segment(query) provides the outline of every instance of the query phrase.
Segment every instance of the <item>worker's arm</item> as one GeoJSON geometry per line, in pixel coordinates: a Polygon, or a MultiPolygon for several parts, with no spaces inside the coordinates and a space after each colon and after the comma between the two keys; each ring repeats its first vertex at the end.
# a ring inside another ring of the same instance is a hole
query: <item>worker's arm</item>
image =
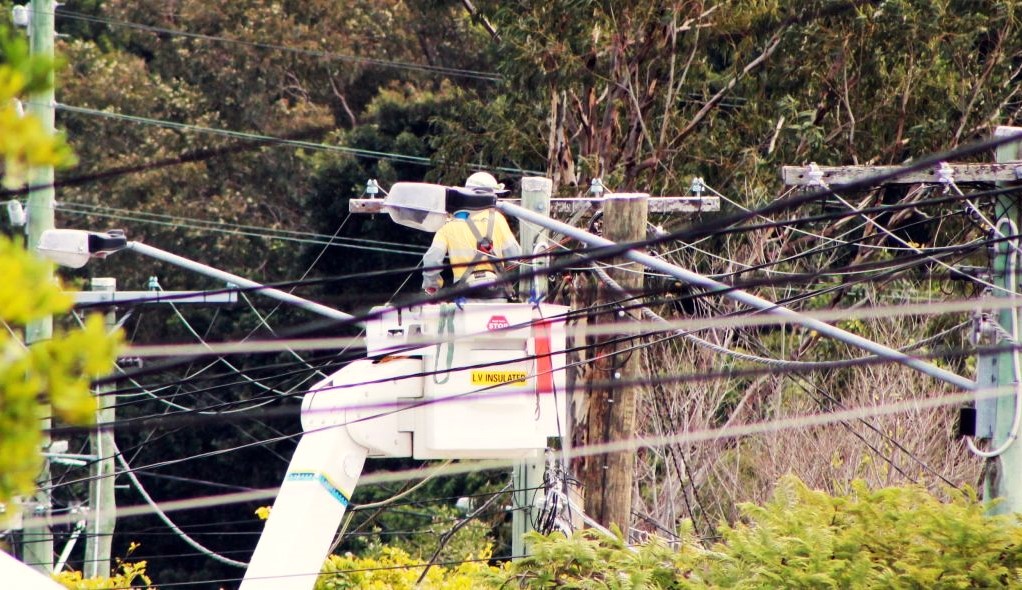
{"type": "Polygon", "coordinates": [[[422,261],[424,269],[423,273],[422,288],[425,291],[438,289],[442,286],[441,269],[436,267],[441,266],[447,253],[447,244],[445,239],[439,231],[434,237],[430,247],[424,255],[422,261]]]}
{"type": "MultiPolygon", "coordinates": [[[[511,230],[506,219],[503,215],[498,214],[495,224],[494,230],[495,236],[495,243],[500,245],[498,255],[503,258],[514,258],[522,255],[522,249],[514,234],[511,230]]],[[[519,261],[510,261],[505,264],[517,264],[519,261]]]]}

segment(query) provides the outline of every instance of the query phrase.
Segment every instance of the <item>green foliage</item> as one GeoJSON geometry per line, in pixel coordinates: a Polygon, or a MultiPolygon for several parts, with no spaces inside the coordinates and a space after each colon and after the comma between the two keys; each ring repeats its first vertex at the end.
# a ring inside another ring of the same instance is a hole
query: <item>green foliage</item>
{"type": "MultiPolygon", "coordinates": [[[[6,238],[0,238],[0,319],[5,328],[0,331],[0,466],[0,503],[9,503],[13,496],[26,493],[35,488],[34,479],[42,466],[40,421],[45,407],[39,402],[49,402],[54,416],[76,425],[93,421],[95,405],[89,388],[90,378],[106,373],[112,365],[119,337],[107,335],[101,317],[89,318],[84,329],[60,334],[26,348],[19,340],[15,330],[52,314],[68,311],[73,301],[50,277],[50,266],[24,250],[23,246],[6,238]]],[[[67,146],[58,138],[46,133],[38,119],[16,114],[12,100],[24,93],[46,86],[52,63],[28,57],[25,42],[0,31],[0,48],[3,52],[0,64],[0,153],[5,163],[5,185],[20,185],[28,165],[70,163],[72,158],[67,146]]]]}
{"type": "Polygon", "coordinates": [[[3,187],[18,187],[25,183],[28,165],[69,165],[74,163],[73,154],[60,136],[53,136],[46,132],[41,122],[35,117],[19,115],[15,101],[30,93],[39,91],[52,84],[53,61],[37,57],[30,57],[27,43],[24,38],[11,35],[5,28],[0,28],[0,156],[3,162],[3,187]]]}
{"type": "Polygon", "coordinates": [[[516,561],[502,571],[482,573],[490,587],[549,588],[570,588],[587,589],[608,588],[623,589],[658,588],[681,588],[679,580],[686,569],[686,562],[692,559],[690,548],[676,551],[657,539],[630,549],[619,537],[609,537],[590,530],[583,530],[567,539],[558,533],[545,536],[535,533],[527,535],[533,551],[531,556],[516,561]]]}
{"type": "MultiPolygon", "coordinates": [[[[514,110],[518,126],[535,130],[533,142],[547,141],[548,169],[569,182],[576,172],[583,186],[588,176],[601,174],[609,187],[619,182],[654,193],[683,190],[692,175],[705,176],[711,184],[733,183],[750,195],[775,190],[777,165],[808,161],[892,163],[985,134],[991,124],[1011,124],[1019,118],[1013,78],[1020,50],[1018,3],[1005,0],[962,1],[924,0],[866,2],[727,0],[710,7],[702,3],[646,2],[601,2],[508,3],[485,1],[477,3],[500,32],[494,67],[503,74],[508,95],[533,107],[514,110]],[[722,100],[712,104],[707,101],[723,89],[722,100]],[[763,53],[776,40],[779,44],[772,54],[763,53]]],[[[477,150],[499,149],[500,141],[478,134],[477,150]]]]}
{"type": "Polygon", "coordinates": [[[468,553],[459,557],[463,562],[454,567],[434,566],[430,568],[421,584],[415,584],[422,571],[423,561],[410,555],[399,548],[376,545],[364,556],[356,557],[349,553],[343,556],[333,555],[328,557],[314,590],[337,590],[360,589],[383,590],[410,590],[414,589],[433,590],[468,590],[479,587],[479,578],[486,574],[496,573],[497,569],[487,565],[486,561],[490,554],[489,548],[485,547],[474,553],[468,553]]]}
{"type": "Polygon", "coordinates": [[[119,561],[117,571],[109,577],[84,578],[81,571],[71,571],[61,572],[53,576],[56,581],[70,590],[133,590],[137,588],[154,588],[152,581],[146,573],[147,562],[143,560],[138,562],[127,562],[119,561]]]}
{"type": "MultiPolygon", "coordinates": [[[[385,511],[370,521],[371,527],[364,521],[354,526],[370,531],[349,537],[345,544],[353,553],[361,555],[380,544],[399,549],[416,559],[428,559],[435,551],[441,535],[452,527],[463,515],[455,507],[440,505],[415,507],[415,511],[405,512],[397,510],[385,511]]],[[[492,527],[481,519],[473,519],[448,539],[438,558],[440,562],[456,560],[492,543],[489,535],[492,527]]]]}
{"type": "Polygon", "coordinates": [[[722,587],[759,588],[782,582],[796,587],[893,588],[1008,588],[1022,582],[1022,525],[1016,516],[989,516],[971,491],[951,493],[950,501],[942,502],[918,486],[872,490],[857,481],[847,495],[833,496],[810,489],[794,477],[782,479],[772,500],[762,507],[743,505],[744,523],[723,530],[724,542],[714,550],[727,554],[727,559],[713,559],[706,571],[706,581],[722,587]]]}
{"type": "MultiPolygon", "coordinates": [[[[331,283],[325,287],[334,295],[342,297],[342,307],[348,309],[382,303],[405,282],[403,276],[373,277],[367,280],[358,278],[359,273],[366,268],[387,269],[411,268],[417,265],[431,238],[429,234],[398,226],[385,216],[348,215],[348,199],[361,197],[367,180],[375,179],[385,188],[398,181],[435,181],[429,166],[397,160],[375,160],[328,152],[318,152],[305,158],[316,171],[302,208],[312,213],[309,228],[329,235],[337,231],[341,220],[345,220],[341,237],[387,241],[376,251],[358,251],[357,255],[321,257],[316,269],[325,275],[351,276],[350,280],[331,283]],[[410,254],[395,254],[393,246],[400,244],[419,246],[410,254]]],[[[362,124],[350,130],[338,131],[330,137],[331,142],[360,149],[409,155],[428,159],[433,157],[432,138],[436,131],[432,120],[438,117],[454,117],[460,94],[453,89],[445,87],[433,92],[407,85],[398,88],[382,89],[362,114],[362,124]]],[[[318,259],[322,248],[317,245],[305,248],[304,257],[310,261],[318,259]]],[[[452,183],[461,183],[453,174],[442,179],[452,183]]],[[[409,286],[418,291],[418,281],[408,281],[409,286]]]]}
{"type": "Polygon", "coordinates": [[[722,540],[709,550],[703,549],[689,530],[682,531],[681,549],[673,550],[657,539],[633,548],[619,540],[583,530],[567,540],[561,535],[531,535],[535,554],[498,571],[491,570],[480,574],[490,587],[549,588],[723,588],[752,589],[784,587],[795,588],[1012,588],[1022,584],[1022,523],[1018,516],[990,516],[971,490],[948,492],[950,498],[943,502],[918,486],[869,490],[861,481],[853,484],[850,493],[833,496],[811,489],[792,475],[778,483],[773,498],[763,506],[744,504],[739,524],[721,527],[722,540]]]}
{"type": "MultiPolygon", "coordinates": [[[[4,357],[0,367],[0,502],[7,502],[15,495],[27,493],[34,488],[34,478],[42,467],[40,419],[44,408],[39,401],[49,402],[55,416],[74,424],[90,423],[94,417],[95,403],[89,387],[91,378],[104,374],[112,367],[119,336],[107,334],[101,316],[89,317],[83,329],[55,335],[52,339],[36,343],[26,349],[8,330],[0,331],[0,348],[4,357]]],[[[0,320],[12,329],[54,313],[67,312],[72,302],[58,285],[47,279],[47,264],[30,255],[19,245],[0,237],[0,275],[5,277],[0,284],[0,320]]]]}

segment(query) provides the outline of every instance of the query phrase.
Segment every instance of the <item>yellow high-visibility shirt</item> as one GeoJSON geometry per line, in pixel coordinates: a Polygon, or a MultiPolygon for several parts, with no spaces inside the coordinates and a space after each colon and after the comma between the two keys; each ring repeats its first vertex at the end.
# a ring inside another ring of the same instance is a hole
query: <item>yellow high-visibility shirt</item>
{"type": "MultiPolygon", "coordinates": [[[[519,256],[521,252],[521,248],[503,215],[492,209],[470,211],[468,219],[452,218],[436,233],[430,247],[423,257],[423,267],[428,268],[442,265],[445,255],[449,257],[453,272],[454,280],[458,281],[466,272],[483,270],[497,272],[501,270],[496,259],[519,256]],[[479,261],[474,264],[470,264],[476,259],[478,250],[478,240],[469,227],[469,222],[475,226],[480,236],[487,237],[492,241],[492,256],[481,256],[479,261]],[[487,236],[491,214],[493,217],[492,234],[487,236]]],[[[439,269],[423,271],[423,289],[442,286],[439,269]]]]}

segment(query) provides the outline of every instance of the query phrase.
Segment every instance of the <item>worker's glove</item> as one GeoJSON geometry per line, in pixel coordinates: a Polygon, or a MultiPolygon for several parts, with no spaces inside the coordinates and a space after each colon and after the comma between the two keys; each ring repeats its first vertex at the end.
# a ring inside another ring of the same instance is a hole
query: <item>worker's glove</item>
{"type": "Polygon", "coordinates": [[[437,293],[438,289],[437,287],[426,287],[424,290],[427,295],[433,295],[437,293]]]}

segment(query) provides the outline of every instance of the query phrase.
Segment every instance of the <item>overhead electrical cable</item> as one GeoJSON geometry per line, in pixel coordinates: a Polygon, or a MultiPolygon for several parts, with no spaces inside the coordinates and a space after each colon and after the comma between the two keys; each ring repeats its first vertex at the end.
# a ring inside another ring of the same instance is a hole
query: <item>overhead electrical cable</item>
{"type": "Polygon", "coordinates": [[[136,490],[153,509],[153,513],[157,516],[187,544],[215,561],[236,567],[245,568],[248,564],[221,555],[207,548],[180,529],[160,507],[145,489],[122,454],[117,449],[116,442],[111,438],[111,443],[114,447],[115,455],[123,469],[120,473],[126,474],[131,481],[136,490]]]}
{"type": "Polygon", "coordinates": [[[339,61],[369,65],[377,67],[392,68],[446,76],[462,77],[495,82],[504,79],[498,73],[407,62],[385,59],[364,57],[327,51],[294,47],[280,44],[199,33],[144,24],[91,15],[61,8],[54,13],[58,17],[154,33],[161,35],[173,36],[258,49],[286,52],[316,58],[320,60],[339,61]]]}
{"type": "MultiPolygon", "coordinates": [[[[167,396],[162,396],[142,385],[126,373],[124,369],[115,365],[115,369],[119,372],[135,386],[138,391],[157,401],[175,409],[188,412],[195,412],[200,414],[219,415],[245,411],[264,406],[274,400],[271,399],[245,407],[213,412],[192,408],[170,401],[167,396]]],[[[224,358],[219,360],[232,369],[233,374],[238,375],[244,383],[256,385],[266,390],[287,395],[292,391],[279,392],[275,389],[261,384],[259,380],[250,378],[243,372],[239,370],[224,358]]],[[[136,401],[112,405],[114,409],[128,405],[136,405],[136,401]]],[[[84,328],[84,323],[78,313],[74,315],[80,326],[84,328]]],[[[177,383],[182,384],[188,382],[188,375],[177,383]]],[[[183,393],[176,393],[168,397],[175,397],[183,393]]]]}
{"type": "MultiPolygon", "coordinates": [[[[858,421],[882,438],[886,440],[927,472],[941,480],[947,485],[960,490],[961,486],[956,484],[908,449],[898,439],[884,431],[881,427],[864,418],[860,418],[858,421]]],[[[795,380],[796,385],[810,394],[810,388],[823,397],[832,405],[843,410],[849,408],[837,398],[803,376],[799,375],[795,380]]],[[[914,481],[912,477],[905,476],[914,481]]]]}
{"type": "MultiPolygon", "coordinates": [[[[714,343],[683,330],[671,329],[678,335],[693,342],[699,346],[742,360],[781,367],[825,368],[831,365],[828,361],[804,361],[769,358],[733,350],[714,343]]],[[[628,291],[598,267],[592,268],[601,281],[620,296],[628,296],[628,291]]],[[[965,322],[953,328],[899,350],[906,351],[923,346],[927,343],[938,340],[946,334],[971,324],[971,322],[965,322]]],[[[670,326],[670,322],[646,306],[642,306],[640,310],[643,316],[654,323],[670,326]]],[[[875,354],[860,358],[878,358],[875,354]]]]}
{"type": "MultiPolygon", "coordinates": [[[[909,244],[909,242],[877,221],[872,217],[850,203],[839,194],[832,191],[834,198],[851,211],[861,214],[862,218],[868,223],[890,238],[918,254],[924,254],[924,251],[917,246],[909,244]]],[[[991,289],[998,290],[1006,290],[1005,288],[990,282],[978,278],[974,278],[975,281],[991,289]]],[[[952,271],[956,270],[943,261],[933,258],[928,258],[933,262],[952,271]]],[[[822,187],[828,190],[833,190],[827,183],[820,179],[819,182],[822,187]]],[[[1012,234],[1017,234],[1017,231],[1013,231],[1012,234]]]]}
{"type": "MultiPolygon", "coordinates": [[[[582,457],[615,452],[631,452],[650,445],[687,444],[745,437],[797,429],[814,428],[854,419],[890,416],[903,413],[923,411],[958,405],[978,399],[992,399],[1003,395],[1005,388],[994,388],[975,392],[946,393],[938,391],[916,398],[887,403],[800,415],[717,428],[677,432],[658,437],[645,436],[596,444],[573,447],[573,455],[582,457]]],[[[158,504],[166,512],[185,509],[208,508],[244,502],[264,500],[276,495],[278,487],[163,502],[158,504]]],[[[399,472],[367,473],[360,478],[360,485],[373,485],[420,479],[428,470],[418,468],[399,472]]],[[[464,474],[484,470],[509,468],[514,460],[477,460],[453,464],[448,468],[447,475],[464,474]]],[[[119,507],[119,516],[129,516],[152,514],[151,506],[146,505],[119,507]]],[[[66,524],[73,521],[71,517],[56,515],[52,519],[53,524],[66,524]]],[[[30,516],[25,518],[26,522],[39,520],[30,516]]]]}
{"type": "MultiPolygon", "coordinates": [[[[356,157],[372,159],[385,159],[419,165],[432,166],[442,162],[427,157],[359,148],[272,136],[256,133],[215,128],[102,110],[58,103],[53,106],[58,110],[79,114],[106,118],[191,132],[210,134],[248,141],[299,148],[348,154],[356,157]]],[[[544,172],[499,166],[487,166],[488,170],[518,175],[542,175],[544,172]]]]}
{"type": "MultiPolygon", "coordinates": [[[[419,343],[415,346],[427,346],[431,344],[436,344],[431,341],[419,343]]],[[[845,283],[836,287],[830,287],[833,288],[844,288],[850,286],[851,283],[845,283]]],[[[655,323],[658,323],[664,325],[666,321],[659,317],[659,321],[655,323]]],[[[611,307],[619,306],[621,302],[612,302],[611,307]]],[[[902,270],[899,268],[894,268],[895,271],[902,270]]],[[[635,307],[642,307],[642,304],[640,304],[635,307]]],[[[797,296],[800,297],[805,297],[803,296],[797,296]]]]}
{"type": "MultiPolygon", "coordinates": [[[[223,388],[232,388],[247,383],[242,379],[226,380],[237,376],[232,370],[218,373],[199,377],[189,376],[186,381],[194,387],[186,392],[176,393],[160,396],[170,399],[183,395],[194,395],[223,388]],[[204,386],[196,386],[196,382],[208,382],[213,384],[204,386]]],[[[310,374],[312,369],[306,367],[304,362],[289,361],[245,368],[247,373],[271,371],[268,375],[250,378],[264,381],[294,377],[298,378],[310,374]]],[[[144,402],[137,394],[143,389],[156,393],[182,384],[186,379],[179,377],[170,381],[160,381],[143,385],[136,382],[132,387],[122,386],[118,389],[102,392],[96,395],[115,397],[133,396],[136,398],[119,403],[114,407],[121,407],[144,402]]],[[[316,365],[319,370],[338,370],[343,361],[316,365]]],[[[332,359],[335,355],[321,355],[332,359]]]]}
{"type": "Polygon", "coordinates": [[[337,236],[329,236],[313,233],[218,222],[177,216],[147,213],[101,206],[63,201],[56,204],[55,209],[67,213],[76,215],[107,218],[177,228],[183,228],[235,236],[253,237],[329,247],[347,248],[421,257],[427,248],[409,243],[396,243],[378,240],[337,236]],[[119,211],[124,213],[118,214],[107,211],[119,211]]]}
{"type": "MultiPolygon", "coordinates": [[[[268,288],[284,289],[302,285],[307,286],[325,285],[356,279],[366,279],[396,275],[404,276],[421,268],[417,265],[401,268],[322,277],[297,281],[281,281],[269,283],[254,287],[235,287],[206,291],[210,294],[240,292],[252,293],[268,288]]],[[[1003,238],[997,237],[965,244],[935,248],[916,254],[904,255],[893,260],[873,263],[879,268],[883,266],[900,264],[904,261],[924,258],[942,253],[953,253],[1014,239],[1018,236],[1007,236],[1003,238]]],[[[533,270],[523,271],[539,276],[574,268],[579,264],[596,259],[603,259],[605,248],[588,248],[579,250],[564,250],[553,257],[572,257],[578,262],[561,260],[553,270],[533,270]]],[[[456,298],[463,293],[470,294],[473,290],[462,287],[459,291],[450,290],[433,298],[419,296],[413,299],[412,304],[426,303],[435,299],[456,298]]],[[[845,274],[842,269],[829,269],[815,273],[798,275],[803,280],[808,277],[830,274],[845,274]]],[[[137,302],[141,304],[150,301],[146,298],[141,298],[136,301],[126,299],[117,302],[119,306],[125,307],[137,302]]],[[[511,257],[498,259],[505,262],[516,261],[525,258],[536,258],[545,255],[530,255],[521,257],[511,257]]],[[[78,306],[83,309],[106,307],[110,304],[103,302],[78,306]]],[[[423,269],[426,270],[444,270],[453,267],[449,263],[423,269]]],[[[367,321],[372,316],[362,316],[355,321],[367,321]]],[[[725,294],[729,291],[722,289],[714,293],[725,294]]],[[[738,283],[728,289],[741,288],[738,283]]],[[[772,279],[778,284],[785,279],[772,279]]],[[[642,247],[643,243],[636,243],[635,247],[642,247]]],[[[741,283],[747,286],[757,283],[741,283]]],[[[173,300],[173,296],[168,296],[166,300],[173,300]]],[[[502,278],[505,283],[510,279],[502,278]]],[[[851,272],[858,272],[851,269],[846,269],[851,272]]]]}
{"type": "MultiPolygon", "coordinates": [[[[620,386],[640,386],[661,383],[690,383],[722,379],[731,379],[770,374],[783,374],[787,371],[803,371],[803,368],[783,368],[767,366],[761,369],[732,369],[724,371],[666,375],[651,379],[643,378],[624,380],[613,380],[613,384],[620,386]]],[[[416,402],[386,403],[366,403],[350,404],[349,409],[368,410],[378,410],[377,413],[367,415],[354,422],[361,422],[423,406],[467,399],[500,386],[489,386],[455,395],[416,402]]],[[[887,359],[847,359],[831,362],[829,366],[811,369],[816,370],[830,370],[889,363],[887,359]]],[[[197,454],[185,459],[165,461],[143,467],[147,469],[178,463],[182,461],[218,455],[254,446],[256,443],[239,445],[230,449],[223,449],[197,454]]],[[[917,358],[952,358],[976,354],[976,350],[946,350],[917,356],[917,358]]],[[[633,345],[630,349],[617,351],[609,355],[625,354],[632,350],[646,347],[678,337],[672,334],[653,341],[633,345]]],[[[114,423],[98,425],[100,429],[113,428],[121,429],[128,425],[126,421],[119,421],[114,423]]],[[[183,417],[186,423],[202,422],[201,418],[214,418],[210,416],[191,415],[183,417]]],[[[297,433],[270,439],[264,442],[273,442],[301,436],[297,433]]],[[[71,426],[51,429],[53,433],[77,430],[71,426]]],[[[488,399],[505,395],[520,395],[515,392],[504,394],[486,393],[488,399]]],[[[162,424],[172,424],[180,420],[155,418],[162,424]]],[[[279,414],[273,410],[258,410],[265,416],[279,414]]],[[[594,359],[568,364],[572,366],[590,362],[594,359]]],[[[217,417],[218,423],[229,420],[229,417],[217,417]]],[[[595,387],[612,385],[593,382],[595,387]]],[[[326,389],[338,389],[338,387],[330,387],[326,389]]]]}
{"type": "Polygon", "coordinates": [[[307,149],[344,153],[356,156],[377,159],[385,158],[408,163],[432,165],[432,161],[425,157],[355,148],[345,146],[271,136],[262,134],[214,128],[171,121],[118,113],[109,111],[57,103],[53,107],[61,111],[132,122],[185,131],[205,133],[249,141],[307,149]]]}
{"type": "MultiPolygon", "coordinates": [[[[979,306],[992,310],[1011,308],[1011,303],[990,298],[977,302],[975,298],[871,307],[864,309],[850,309],[844,308],[806,311],[802,315],[825,321],[879,319],[906,316],[928,316],[949,313],[971,312],[979,306]]],[[[284,344],[289,348],[305,350],[328,348],[338,348],[353,344],[353,339],[345,337],[315,339],[289,339],[280,341],[250,342],[240,346],[228,343],[208,343],[210,350],[193,346],[173,344],[130,348],[125,353],[129,355],[147,357],[160,356],[165,357],[234,354],[247,354],[263,352],[282,352],[284,344]]],[[[751,328],[785,324],[783,320],[761,314],[744,312],[720,317],[701,317],[672,320],[669,326],[673,329],[702,330],[717,328],[751,328]]],[[[584,334],[589,336],[628,333],[634,334],[641,330],[660,331],[666,329],[667,325],[652,324],[645,326],[641,323],[612,323],[604,325],[586,327],[584,334]]],[[[411,340],[408,345],[408,349],[436,343],[433,339],[411,340]]],[[[135,376],[161,372],[165,368],[151,365],[147,370],[129,373],[135,376]]],[[[827,290],[848,286],[838,285],[827,290]]],[[[789,301],[800,299],[800,295],[789,301]]],[[[641,302],[634,307],[642,307],[641,302]]]]}

